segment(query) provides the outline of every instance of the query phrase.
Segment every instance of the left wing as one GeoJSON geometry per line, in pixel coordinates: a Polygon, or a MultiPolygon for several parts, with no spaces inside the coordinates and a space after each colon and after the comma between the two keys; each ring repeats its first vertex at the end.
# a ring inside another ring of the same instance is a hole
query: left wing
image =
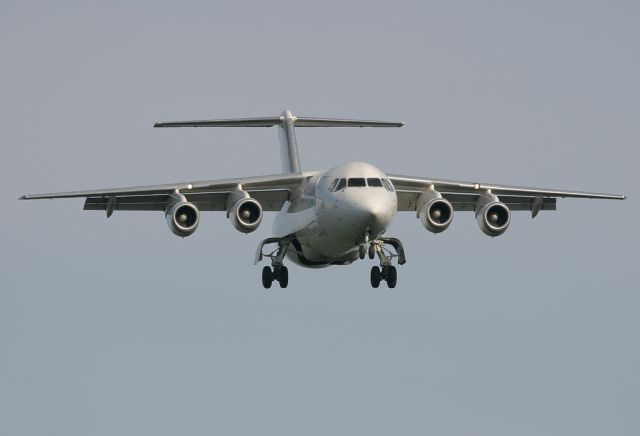
{"type": "Polygon", "coordinates": [[[432,187],[451,203],[455,211],[471,211],[475,210],[477,199],[484,193],[488,192],[495,195],[512,210],[527,210],[532,212],[532,216],[536,216],[539,210],[556,210],[556,198],[575,198],[624,200],[627,195],[594,193],[577,191],[559,190],[514,186],[436,179],[398,175],[388,175],[398,193],[398,211],[416,211],[416,206],[419,196],[426,190],[432,187]]]}
{"type": "Polygon", "coordinates": [[[39,194],[27,194],[20,198],[25,200],[85,197],[84,210],[106,210],[108,214],[114,210],[131,210],[136,211],[153,210],[164,211],[170,195],[177,190],[190,202],[194,203],[200,211],[227,211],[227,197],[241,189],[260,202],[264,211],[276,211],[280,209],[288,198],[290,190],[315,174],[311,172],[293,174],[281,174],[217,180],[188,182],[169,184],[81,191],[39,194]]]}

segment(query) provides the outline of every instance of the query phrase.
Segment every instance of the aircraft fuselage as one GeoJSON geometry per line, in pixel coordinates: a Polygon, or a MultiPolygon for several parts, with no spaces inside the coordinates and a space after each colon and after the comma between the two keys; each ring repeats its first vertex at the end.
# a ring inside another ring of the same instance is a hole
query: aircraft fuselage
{"type": "Polygon", "coordinates": [[[361,162],[353,162],[338,166],[308,179],[298,190],[291,193],[290,201],[286,202],[274,221],[273,232],[276,237],[295,235],[297,248],[302,254],[291,251],[287,254],[292,261],[306,267],[321,267],[333,264],[348,264],[358,259],[360,246],[378,238],[385,232],[397,212],[397,197],[392,185],[384,173],[372,165],[361,162]]]}

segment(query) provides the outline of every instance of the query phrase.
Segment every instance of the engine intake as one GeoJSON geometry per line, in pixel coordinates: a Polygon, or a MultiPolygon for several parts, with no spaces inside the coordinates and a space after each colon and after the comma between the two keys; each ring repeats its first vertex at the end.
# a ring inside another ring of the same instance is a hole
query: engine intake
{"type": "Polygon", "coordinates": [[[182,237],[188,236],[194,233],[199,223],[199,211],[195,205],[184,201],[176,203],[168,208],[165,214],[166,219],[170,229],[175,235],[182,237]]]}
{"type": "Polygon", "coordinates": [[[479,209],[476,214],[478,223],[480,228],[486,235],[494,237],[503,234],[509,226],[510,220],[510,210],[505,204],[498,201],[494,201],[486,204],[479,209]]]}
{"type": "Polygon", "coordinates": [[[453,218],[453,207],[449,201],[443,198],[433,198],[426,203],[419,211],[418,216],[423,226],[432,233],[438,233],[442,232],[448,228],[453,218]]]}
{"type": "Polygon", "coordinates": [[[263,214],[263,210],[259,202],[252,198],[244,198],[237,201],[233,206],[230,212],[230,217],[233,227],[237,230],[244,233],[249,233],[254,231],[257,229],[261,222],[263,214]]]}
{"type": "Polygon", "coordinates": [[[451,222],[453,217],[453,206],[447,199],[443,198],[441,193],[435,190],[432,184],[420,195],[417,201],[417,216],[420,220],[423,226],[429,231],[433,233],[440,233],[447,229],[451,222]]]}

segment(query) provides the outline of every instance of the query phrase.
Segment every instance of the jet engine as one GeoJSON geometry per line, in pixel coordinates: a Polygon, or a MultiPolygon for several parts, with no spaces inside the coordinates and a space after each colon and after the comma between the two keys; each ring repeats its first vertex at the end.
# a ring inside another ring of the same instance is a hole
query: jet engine
{"type": "Polygon", "coordinates": [[[261,222],[263,213],[263,209],[258,201],[250,197],[246,197],[239,200],[234,204],[229,213],[229,217],[234,228],[243,233],[250,233],[257,229],[261,222]]]}
{"type": "Polygon", "coordinates": [[[423,226],[429,231],[433,233],[439,233],[447,229],[451,222],[453,217],[453,207],[450,202],[442,197],[441,193],[437,191],[431,186],[420,195],[417,202],[417,216],[420,220],[423,226]]]}
{"type": "Polygon", "coordinates": [[[168,208],[165,213],[165,216],[170,229],[175,235],[182,237],[188,236],[194,233],[199,223],[199,211],[193,203],[182,201],[174,204],[168,208]]]}
{"type": "Polygon", "coordinates": [[[418,212],[418,216],[423,226],[432,233],[439,233],[447,229],[451,222],[453,217],[453,208],[450,202],[443,198],[433,198],[421,207],[418,212]]]}
{"type": "Polygon", "coordinates": [[[476,216],[479,227],[486,235],[493,237],[498,236],[504,233],[508,227],[510,222],[510,210],[504,203],[497,201],[491,201],[480,207],[476,212],[476,216]]]}

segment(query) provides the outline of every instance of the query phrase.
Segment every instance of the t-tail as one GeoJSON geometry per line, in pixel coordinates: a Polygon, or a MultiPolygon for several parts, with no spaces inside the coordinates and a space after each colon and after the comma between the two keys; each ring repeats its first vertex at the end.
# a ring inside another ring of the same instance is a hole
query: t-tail
{"type": "Polygon", "coordinates": [[[298,173],[302,172],[295,131],[295,127],[402,127],[405,123],[397,122],[364,120],[344,119],[299,117],[294,116],[290,111],[286,110],[278,117],[248,118],[201,120],[160,122],[155,123],[154,127],[266,127],[279,126],[281,168],[283,173],[298,173]]]}

